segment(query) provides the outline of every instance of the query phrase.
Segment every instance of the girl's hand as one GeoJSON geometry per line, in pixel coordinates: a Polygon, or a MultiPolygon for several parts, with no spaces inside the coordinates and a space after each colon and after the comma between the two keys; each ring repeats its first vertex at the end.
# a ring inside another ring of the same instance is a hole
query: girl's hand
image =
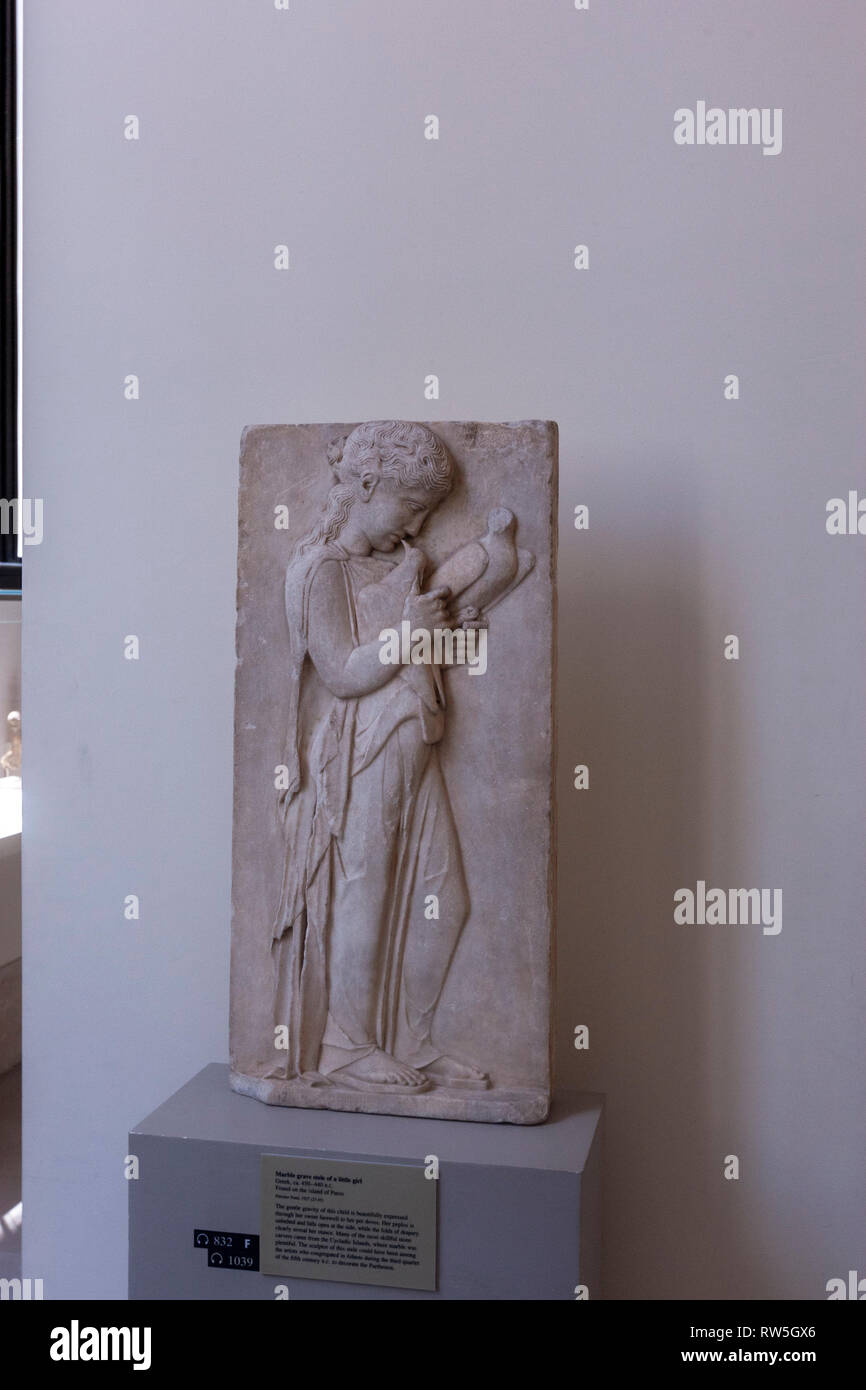
{"type": "Polygon", "coordinates": [[[488,628],[488,620],[482,616],[478,609],[472,606],[466,606],[458,611],[456,618],[456,623],[465,630],[478,630],[488,628]]]}
{"type": "Polygon", "coordinates": [[[424,593],[410,592],[403,605],[403,618],[409,621],[413,630],[444,628],[449,625],[449,616],[445,600],[450,592],[446,585],[424,593]]]}

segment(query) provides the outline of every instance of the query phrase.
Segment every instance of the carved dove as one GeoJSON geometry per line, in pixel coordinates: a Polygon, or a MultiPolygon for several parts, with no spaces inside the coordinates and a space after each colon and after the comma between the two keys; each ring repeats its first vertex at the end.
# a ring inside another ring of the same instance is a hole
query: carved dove
{"type": "Polygon", "coordinates": [[[460,598],[460,609],[475,608],[480,613],[488,611],[525,577],[534,564],[534,557],[530,552],[518,549],[515,543],[516,518],[508,508],[500,507],[489,512],[487,532],[484,536],[463,546],[439,566],[427,583],[429,588],[447,585],[453,599],[460,598]]]}

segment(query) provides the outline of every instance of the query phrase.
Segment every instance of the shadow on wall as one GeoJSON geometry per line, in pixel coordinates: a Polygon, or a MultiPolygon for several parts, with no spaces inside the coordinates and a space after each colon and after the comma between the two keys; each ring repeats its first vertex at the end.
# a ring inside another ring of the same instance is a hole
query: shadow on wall
{"type": "MultiPolygon", "coordinates": [[[[573,505],[593,499],[563,495],[559,563],[559,743],[558,1084],[606,1093],[603,1297],[616,1299],[763,1298],[785,1295],[791,1273],[772,1259],[773,1240],[748,1218],[739,1182],[725,1178],[725,1157],[758,1140],[759,1109],[749,1103],[745,1046],[749,954],[767,945],[759,927],[686,926],[674,922],[674,893],[681,887],[738,885],[743,870],[741,808],[746,770],[740,686],[723,654],[734,604],[707,584],[691,459],[645,458],[611,460],[591,507],[589,530],[574,531],[573,505]],[[575,1051],[574,1028],[589,1025],[589,1050],[575,1051]],[[574,767],[588,764],[589,789],[574,789],[574,767]]],[[[563,471],[565,479],[582,477],[580,462],[563,471]]]]}

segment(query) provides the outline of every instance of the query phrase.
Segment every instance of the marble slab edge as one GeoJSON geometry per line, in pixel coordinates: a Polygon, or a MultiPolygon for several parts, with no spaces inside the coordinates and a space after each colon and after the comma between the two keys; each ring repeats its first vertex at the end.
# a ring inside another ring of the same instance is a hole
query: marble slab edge
{"type": "Polygon", "coordinates": [[[253,1077],[230,1070],[229,1083],[232,1090],[270,1105],[371,1114],[383,1114],[522,1125],[532,1125],[544,1122],[549,1114],[549,1096],[541,1088],[522,1088],[485,1092],[471,1092],[441,1087],[420,1094],[403,1096],[386,1096],[333,1086],[315,1087],[296,1081],[253,1077]]]}

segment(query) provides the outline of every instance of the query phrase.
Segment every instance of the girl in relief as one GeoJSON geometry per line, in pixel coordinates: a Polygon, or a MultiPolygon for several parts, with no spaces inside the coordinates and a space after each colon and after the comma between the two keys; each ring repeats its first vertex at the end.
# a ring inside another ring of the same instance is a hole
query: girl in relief
{"type": "Polygon", "coordinates": [[[469,906],[458,839],[436,747],[446,731],[442,675],[435,666],[386,666],[380,659],[379,631],[408,620],[413,630],[449,627],[445,587],[421,593],[423,556],[410,545],[451,486],[453,463],[441,439],[421,424],[391,421],[362,424],[329,457],[336,477],[319,524],[299,544],[286,572],[285,599],[290,651],[289,786],[281,798],[288,846],[282,892],[274,927],[275,1023],[288,1025],[289,1047],[271,1074],[381,1093],[417,1094],[435,1085],[485,1090],[490,1079],[472,1063],[444,1053],[434,1040],[435,1013],[469,906]],[[425,914],[431,894],[438,898],[438,917],[425,914]]]}

